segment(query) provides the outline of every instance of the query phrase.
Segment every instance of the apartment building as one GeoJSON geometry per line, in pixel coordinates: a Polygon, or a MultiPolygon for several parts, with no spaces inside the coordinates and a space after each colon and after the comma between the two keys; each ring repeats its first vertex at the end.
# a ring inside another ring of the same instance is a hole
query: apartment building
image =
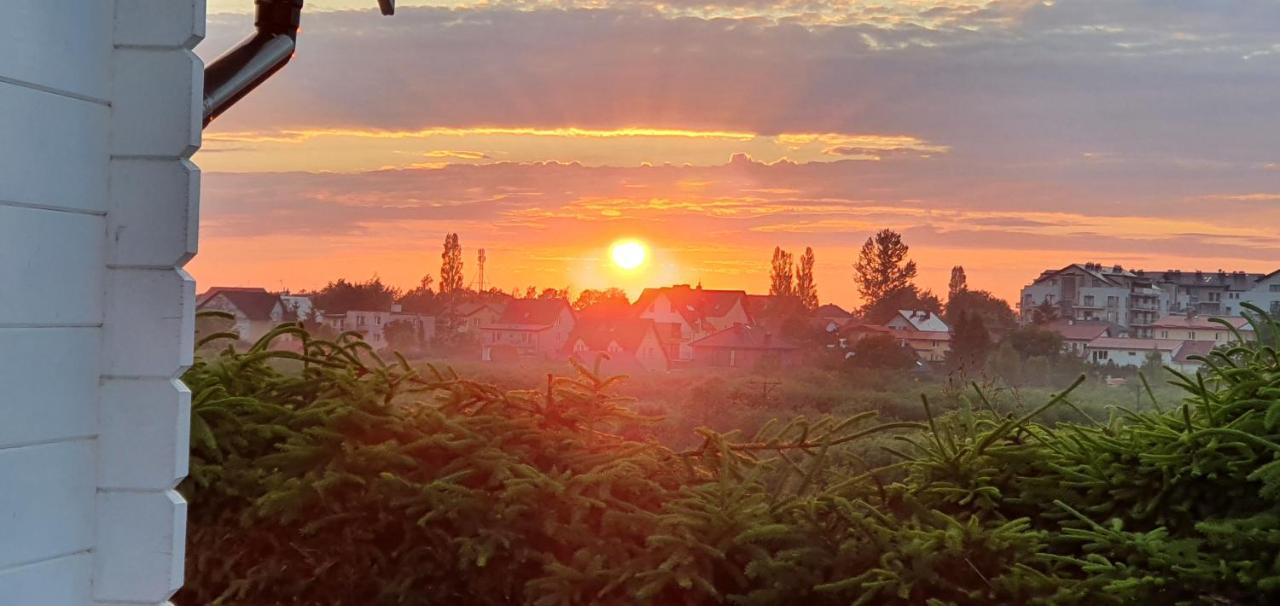
{"type": "Polygon", "coordinates": [[[1059,319],[1109,322],[1119,327],[1126,336],[1134,338],[1155,338],[1155,322],[1171,314],[1191,314],[1195,316],[1240,316],[1244,310],[1242,304],[1248,302],[1274,314],[1280,314],[1280,270],[1267,274],[1222,271],[1214,272],[1172,270],[1148,271],[1085,262],[1042,272],[1033,282],[1022,289],[1018,304],[1020,317],[1023,322],[1031,322],[1047,312],[1051,317],[1041,318],[1044,322],[1059,319]]]}
{"type": "Polygon", "coordinates": [[[1108,322],[1123,328],[1133,337],[1151,338],[1153,323],[1169,311],[1169,296],[1142,272],[1127,270],[1118,265],[1107,267],[1094,263],[1069,265],[1057,270],[1047,270],[1021,291],[1018,307],[1022,322],[1033,322],[1038,309],[1050,310],[1053,317],[1045,320],[1061,319],[1108,322]]]}

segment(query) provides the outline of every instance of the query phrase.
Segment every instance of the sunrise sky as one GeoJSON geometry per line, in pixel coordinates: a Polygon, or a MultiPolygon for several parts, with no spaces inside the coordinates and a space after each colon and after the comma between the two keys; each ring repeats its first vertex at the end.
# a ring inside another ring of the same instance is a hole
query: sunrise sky
{"type": "MultiPolygon", "coordinates": [[[[913,0],[856,2],[829,0],[668,0],[399,1],[396,17],[380,17],[374,0],[308,0],[298,54],[286,69],[210,127],[195,161],[204,169],[200,254],[188,267],[201,284],[312,288],[338,277],[362,279],[374,274],[405,288],[438,271],[444,233],[459,232],[471,282],[477,248],[487,248],[487,283],[501,287],[639,287],[683,282],[764,291],[773,247],[816,249],[819,297],[847,306],[858,303],[850,268],[859,246],[876,228],[897,228],[911,246],[924,286],[944,291],[951,265],[965,265],[971,285],[1010,298],[1043,268],[1084,260],[1149,268],[1276,270],[1280,257],[1280,2],[1164,0],[913,0]],[[648,241],[652,253],[641,270],[623,273],[609,264],[609,245],[620,237],[648,241]]],[[[207,61],[251,30],[251,0],[209,0],[209,35],[198,51],[207,61]]]]}

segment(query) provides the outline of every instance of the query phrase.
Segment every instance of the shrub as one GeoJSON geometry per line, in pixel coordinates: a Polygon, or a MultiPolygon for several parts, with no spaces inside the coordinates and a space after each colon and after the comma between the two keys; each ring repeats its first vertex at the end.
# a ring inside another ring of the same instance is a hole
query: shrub
{"type": "Polygon", "coordinates": [[[1049,408],[1069,406],[1073,386],[1018,416],[1000,413],[983,391],[959,397],[951,412],[936,415],[927,399],[921,405],[923,422],[874,423],[874,413],[770,423],[751,436],[700,430],[698,444],[685,452],[618,437],[643,421],[610,392],[617,382],[580,367],[577,378],[553,378],[535,390],[504,392],[439,369],[418,373],[401,360],[386,364],[350,334],[325,342],[287,325],[243,353],[230,348],[198,361],[185,377],[194,394],[192,474],[181,489],[191,501],[187,583],[178,604],[320,605],[513,604],[930,604],[1263,604],[1280,600],[1280,359],[1275,342],[1243,344],[1212,353],[1201,376],[1173,375],[1188,397],[1178,406],[1154,402],[1144,413],[1117,408],[1109,418],[1047,427],[1034,420],[1049,408]],[[287,334],[303,342],[300,353],[272,350],[271,340],[287,334]]]}

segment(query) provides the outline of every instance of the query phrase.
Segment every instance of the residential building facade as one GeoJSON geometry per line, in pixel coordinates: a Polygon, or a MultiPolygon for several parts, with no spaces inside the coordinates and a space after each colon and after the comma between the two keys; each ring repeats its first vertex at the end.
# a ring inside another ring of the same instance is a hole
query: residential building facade
{"type": "Polygon", "coordinates": [[[945,360],[950,349],[951,335],[950,327],[937,315],[929,311],[911,310],[898,310],[897,314],[884,324],[899,341],[909,346],[923,362],[940,362],[945,360]]]}
{"type": "Polygon", "coordinates": [[[633,305],[635,317],[653,321],[671,359],[680,362],[690,362],[694,356],[691,342],[737,324],[752,324],[752,318],[746,293],[740,290],[714,290],[690,287],[686,284],[669,287],[645,289],[633,305]]]}
{"type": "Polygon", "coordinates": [[[482,327],[482,359],[487,361],[517,359],[523,357],[536,357],[551,358],[560,355],[576,323],[576,315],[566,299],[518,299],[509,302],[497,322],[482,327]]]}
{"type": "Polygon", "coordinates": [[[237,333],[241,341],[253,343],[281,324],[294,318],[279,295],[273,294],[262,288],[242,287],[214,287],[197,297],[197,311],[219,311],[231,314],[234,318],[229,327],[220,329],[237,333]]]}
{"type": "Polygon", "coordinates": [[[1191,314],[1203,316],[1241,316],[1244,312],[1243,303],[1250,303],[1268,312],[1280,315],[1280,270],[1267,274],[1219,271],[1215,272],[1170,270],[1160,271],[1128,270],[1118,265],[1108,267],[1094,263],[1083,263],[1044,272],[1021,290],[1018,306],[1020,318],[1024,323],[1031,322],[1045,310],[1062,319],[1106,321],[1116,325],[1128,336],[1136,338],[1157,338],[1154,322],[1171,314],[1191,314]]]}
{"type": "Polygon", "coordinates": [[[707,367],[738,368],[754,368],[760,365],[775,365],[781,367],[795,366],[799,361],[799,347],[787,340],[775,335],[763,327],[743,324],[736,324],[693,341],[689,346],[693,351],[693,365],[707,367]]]}
{"type": "Polygon", "coordinates": [[[669,370],[670,360],[652,320],[629,318],[593,318],[579,320],[566,342],[565,353],[590,368],[599,364],[600,372],[605,375],[631,373],[638,371],[656,372],[669,370]]]}

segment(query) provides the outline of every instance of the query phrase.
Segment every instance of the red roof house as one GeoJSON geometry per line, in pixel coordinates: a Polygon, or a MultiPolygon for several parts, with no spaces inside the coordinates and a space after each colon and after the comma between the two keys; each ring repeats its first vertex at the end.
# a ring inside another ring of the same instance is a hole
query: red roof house
{"type": "Polygon", "coordinates": [[[653,321],[645,319],[625,318],[591,318],[579,320],[565,345],[563,353],[590,367],[599,362],[600,373],[609,374],[622,374],[638,371],[664,371],[669,369],[670,361],[653,321]]]}
{"type": "Polygon", "coordinates": [[[693,351],[693,363],[701,366],[747,368],[766,362],[772,362],[782,366],[794,366],[798,361],[799,347],[761,327],[741,324],[740,323],[691,342],[690,346],[693,351]]]}

